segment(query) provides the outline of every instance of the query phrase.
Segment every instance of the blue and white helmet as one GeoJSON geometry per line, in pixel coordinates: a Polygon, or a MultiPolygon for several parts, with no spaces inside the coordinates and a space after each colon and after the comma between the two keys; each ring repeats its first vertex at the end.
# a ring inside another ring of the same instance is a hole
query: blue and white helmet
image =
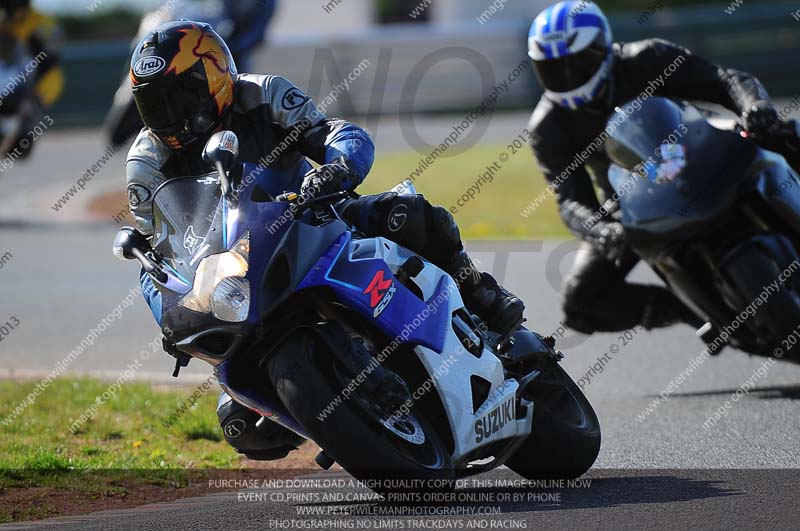
{"type": "Polygon", "coordinates": [[[578,1],[562,1],[548,7],[535,18],[529,33],[529,55],[533,60],[537,76],[545,91],[545,96],[562,107],[576,109],[595,99],[601,91],[608,79],[613,62],[612,33],[607,19],[599,7],[592,2],[582,0],[578,1]]]}

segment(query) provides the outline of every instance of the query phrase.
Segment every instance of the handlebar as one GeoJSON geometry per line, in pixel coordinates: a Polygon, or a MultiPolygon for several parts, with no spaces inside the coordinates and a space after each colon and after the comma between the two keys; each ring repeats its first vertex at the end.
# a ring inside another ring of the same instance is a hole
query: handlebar
{"type": "Polygon", "coordinates": [[[298,207],[293,214],[296,219],[307,211],[322,206],[327,206],[350,196],[348,191],[339,191],[339,192],[318,197],[312,197],[307,200],[305,195],[292,192],[286,192],[276,197],[276,201],[283,202],[288,202],[298,207]]]}

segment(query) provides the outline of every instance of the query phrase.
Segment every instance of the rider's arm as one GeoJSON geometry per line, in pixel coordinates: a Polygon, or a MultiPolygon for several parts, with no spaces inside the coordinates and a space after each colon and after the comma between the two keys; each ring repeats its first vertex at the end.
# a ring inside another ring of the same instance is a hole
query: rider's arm
{"type": "Polygon", "coordinates": [[[651,39],[624,44],[621,51],[622,57],[631,57],[641,83],[644,87],[651,82],[657,85],[663,84],[663,88],[656,87],[659,94],[680,99],[705,101],[721,105],[738,114],[742,114],[759,101],[770,101],[767,91],[758,79],[747,73],[716,65],[680,46],[661,39],[651,39]]]}
{"type": "Polygon", "coordinates": [[[556,110],[549,101],[543,99],[532,116],[529,128],[531,133],[530,142],[538,165],[557,197],[559,214],[570,231],[577,237],[585,241],[596,242],[601,236],[602,223],[592,224],[590,220],[600,207],[592,181],[583,163],[576,156],[584,148],[576,148],[571,141],[569,134],[558,121],[556,110]]]}
{"type": "Polygon", "coordinates": [[[168,148],[158,141],[152,133],[145,129],[137,137],[129,151],[126,162],[127,197],[129,209],[135,219],[135,226],[139,231],[148,236],[153,233],[153,226],[152,197],[155,190],[165,179],[160,169],[169,154],[168,148]]]}
{"type": "Polygon", "coordinates": [[[374,162],[374,145],[368,133],[360,127],[340,119],[328,119],[312,100],[285,78],[271,75],[267,80],[267,89],[273,121],[290,135],[294,132],[301,132],[295,146],[302,154],[319,164],[328,164],[344,156],[356,179],[350,184],[354,188],[365,179],[374,162]]]}
{"type": "MultiPolygon", "coordinates": [[[[164,179],[164,175],[159,169],[159,157],[167,156],[162,144],[158,143],[149,131],[143,130],[136,139],[128,154],[126,164],[127,195],[129,208],[135,219],[135,225],[138,230],[147,236],[151,236],[153,232],[152,203],[152,193],[155,189],[164,179]]],[[[157,323],[161,325],[162,309],[162,299],[160,291],[156,288],[149,274],[142,269],[140,273],[140,283],[143,297],[147,303],[157,323]]]]}
{"type": "Polygon", "coordinates": [[[320,164],[327,164],[344,157],[351,171],[356,178],[356,182],[351,183],[352,189],[362,183],[368,174],[373,164],[375,147],[368,133],[360,127],[340,119],[330,119],[321,123],[306,134],[304,139],[299,143],[299,149],[305,155],[320,164]]]}

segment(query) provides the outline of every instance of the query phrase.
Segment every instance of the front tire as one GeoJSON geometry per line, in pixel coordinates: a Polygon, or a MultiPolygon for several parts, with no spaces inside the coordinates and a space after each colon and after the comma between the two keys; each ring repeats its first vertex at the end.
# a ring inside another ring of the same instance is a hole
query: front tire
{"type": "MultiPolygon", "coordinates": [[[[769,356],[782,346],[782,340],[792,335],[800,325],[800,297],[793,287],[793,279],[789,279],[786,283],[780,285],[778,291],[770,295],[763,305],[757,308],[754,323],[758,329],[755,333],[759,336],[769,338],[766,345],[761,349],[763,354],[769,356]]],[[[725,268],[734,281],[741,298],[741,304],[749,305],[758,298],[766,286],[775,281],[788,265],[781,265],[758,246],[751,246],[738,254],[725,268]]],[[[800,356],[794,349],[788,361],[800,362],[800,356]]]]}
{"type": "Polygon", "coordinates": [[[582,392],[571,378],[557,363],[553,362],[524,390],[523,397],[534,403],[533,431],[505,464],[518,474],[528,479],[573,479],[579,477],[589,470],[596,460],[601,444],[601,432],[598,419],[592,407],[582,392]]]}
{"type": "Polygon", "coordinates": [[[437,433],[412,405],[406,425],[401,424],[406,418],[389,425],[381,424],[373,405],[378,397],[370,397],[365,385],[357,385],[348,398],[342,398],[341,393],[354,379],[343,378],[341,364],[328,346],[309,330],[299,330],[289,336],[268,358],[266,364],[269,377],[280,398],[289,411],[326,453],[356,478],[368,481],[368,486],[377,492],[384,493],[406,489],[381,483],[387,479],[425,479],[426,490],[435,490],[453,480],[453,466],[449,453],[437,433]]]}

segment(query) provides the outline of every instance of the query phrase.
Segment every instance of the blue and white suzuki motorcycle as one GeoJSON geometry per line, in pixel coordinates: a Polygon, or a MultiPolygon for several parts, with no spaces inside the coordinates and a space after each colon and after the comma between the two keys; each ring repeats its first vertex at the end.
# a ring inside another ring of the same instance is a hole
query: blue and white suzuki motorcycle
{"type": "Polygon", "coordinates": [[[446,482],[505,464],[527,478],[577,478],[592,466],[600,449],[600,428],[595,412],[574,382],[558,364],[563,355],[554,348],[554,341],[520,327],[506,338],[491,331],[465,308],[453,278],[431,263],[387,239],[363,237],[339,218],[335,207],[345,193],[308,199],[290,193],[272,198],[263,184],[272,176],[269,170],[259,171],[258,178],[229,182],[239,140],[230,132],[218,132],[205,149],[219,171],[208,176],[171,179],[160,186],[153,197],[155,229],[152,245],[134,229],[123,228],[114,244],[117,256],[140,261],[163,293],[163,330],[187,357],[203,359],[214,366],[222,388],[239,403],[318,444],[323,450],[317,462],[326,467],[335,461],[358,479],[411,478],[446,482]]]}

